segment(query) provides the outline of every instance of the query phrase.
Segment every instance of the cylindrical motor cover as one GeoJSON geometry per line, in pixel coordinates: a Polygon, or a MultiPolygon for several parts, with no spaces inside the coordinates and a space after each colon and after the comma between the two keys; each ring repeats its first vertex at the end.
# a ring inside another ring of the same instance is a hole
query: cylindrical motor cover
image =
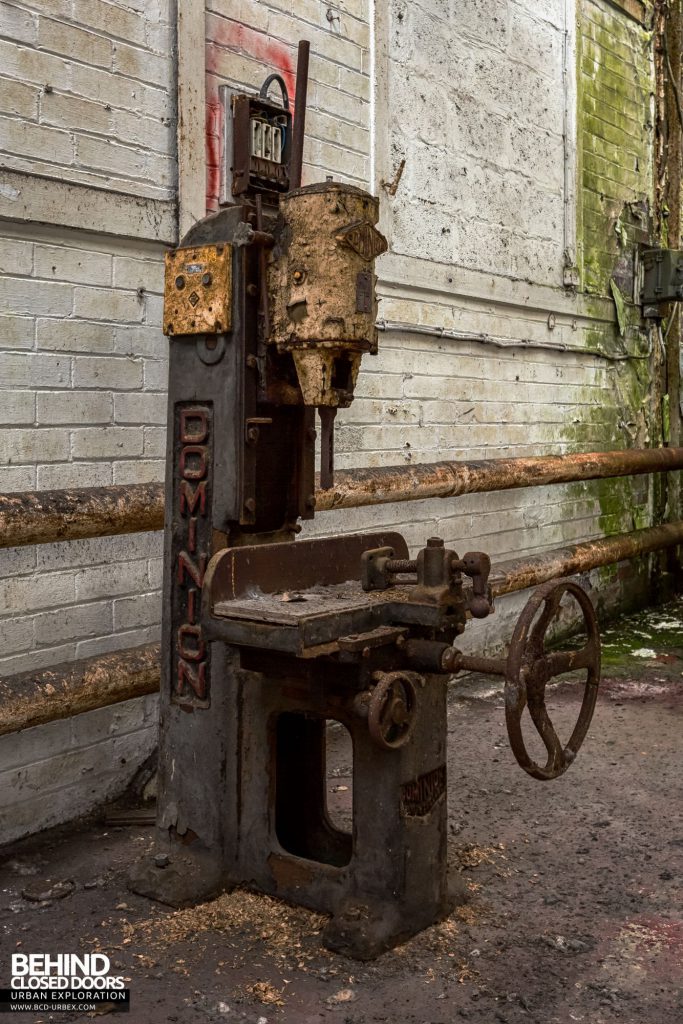
{"type": "Polygon", "coordinates": [[[268,275],[270,310],[270,343],[276,346],[279,353],[291,352],[304,404],[312,406],[347,406],[351,402],[363,352],[376,352],[377,346],[374,260],[387,248],[386,240],[375,227],[379,216],[379,200],[355,186],[329,181],[290,192],[282,197],[268,275]]]}

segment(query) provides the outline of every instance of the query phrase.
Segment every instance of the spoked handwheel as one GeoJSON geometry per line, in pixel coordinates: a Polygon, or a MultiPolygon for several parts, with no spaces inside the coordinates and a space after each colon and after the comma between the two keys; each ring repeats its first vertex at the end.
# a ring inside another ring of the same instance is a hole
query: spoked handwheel
{"type": "Polygon", "coordinates": [[[375,672],[376,685],[370,695],[368,709],[368,726],[372,738],[377,745],[388,750],[398,749],[408,742],[412,734],[416,723],[417,709],[417,690],[422,680],[417,673],[405,671],[375,672]]]}
{"type": "Polygon", "coordinates": [[[527,603],[515,627],[506,664],[505,700],[508,735],[513,752],[520,766],[533,777],[540,780],[549,780],[561,776],[572,763],[585,737],[594,713],[600,677],[600,638],[595,610],[588,594],[575,582],[560,580],[551,580],[536,589],[527,603]],[[548,714],[545,702],[546,687],[550,679],[578,669],[586,672],[585,688],[579,716],[568,743],[563,747],[548,714]],[[558,612],[564,595],[569,595],[577,602],[583,615],[587,638],[585,645],[578,650],[545,652],[544,643],[549,625],[558,612]],[[525,705],[548,753],[547,763],[542,768],[529,756],[523,739],[521,721],[525,705]]]}

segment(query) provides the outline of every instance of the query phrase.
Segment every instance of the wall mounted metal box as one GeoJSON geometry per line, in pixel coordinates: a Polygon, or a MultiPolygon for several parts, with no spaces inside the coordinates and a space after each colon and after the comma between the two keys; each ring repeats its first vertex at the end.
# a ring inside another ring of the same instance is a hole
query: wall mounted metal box
{"type": "Polygon", "coordinates": [[[642,281],[640,296],[641,302],[644,306],[654,305],[666,302],[683,300],[683,251],[668,249],[647,249],[641,253],[642,281]]]}

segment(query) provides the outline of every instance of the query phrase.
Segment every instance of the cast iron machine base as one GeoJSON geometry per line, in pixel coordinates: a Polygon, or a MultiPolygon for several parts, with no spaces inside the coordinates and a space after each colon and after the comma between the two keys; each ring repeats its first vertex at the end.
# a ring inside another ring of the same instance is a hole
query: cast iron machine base
{"type": "Polygon", "coordinates": [[[488,558],[477,552],[460,559],[435,537],[413,562],[401,535],[385,534],[223,549],[211,560],[204,583],[204,626],[216,660],[220,659],[235,721],[231,807],[224,845],[210,846],[187,824],[179,831],[177,817],[160,821],[168,840],[155,860],[139,865],[134,884],[136,891],[174,905],[191,903],[240,884],[332,915],[322,937],[326,947],[361,960],[373,958],[448,914],[465,897],[461,884],[447,875],[446,687],[450,674],[466,669],[506,675],[506,714],[513,750],[522,767],[538,779],[552,779],[566,770],[584,738],[596,701],[600,652],[592,606],[584,591],[571,582],[553,581],[538,588],[522,614],[506,661],[465,657],[452,644],[471,614],[488,614],[488,558]],[[326,731],[330,722],[340,723],[350,734],[353,751],[353,824],[350,833],[333,826],[326,807],[326,731]],[[555,674],[586,670],[586,692],[578,724],[565,748],[560,744],[545,707],[545,686],[555,674]],[[590,641],[579,650],[545,652],[544,637],[566,593],[576,599],[586,618],[590,641]],[[520,718],[526,705],[547,748],[548,764],[540,767],[529,758],[521,738],[520,718]],[[462,577],[469,572],[473,585],[464,588],[462,577]]]}

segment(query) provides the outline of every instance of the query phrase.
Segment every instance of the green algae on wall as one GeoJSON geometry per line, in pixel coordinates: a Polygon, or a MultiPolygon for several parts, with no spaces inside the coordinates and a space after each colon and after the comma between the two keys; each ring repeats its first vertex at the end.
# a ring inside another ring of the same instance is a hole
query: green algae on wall
{"type": "Polygon", "coordinates": [[[581,177],[581,204],[578,246],[583,290],[589,293],[610,297],[610,282],[617,268],[625,279],[632,273],[632,255],[634,243],[647,229],[647,211],[653,186],[652,175],[654,65],[651,33],[632,19],[599,0],[583,0],[580,5],[578,82],[578,116],[581,177]]]}
{"type": "MultiPolygon", "coordinates": [[[[648,356],[650,341],[642,326],[640,307],[634,301],[635,255],[639,243],[651,241],[654,130],[653,121],[654,61],[652,32],[604,0],[581,0],[578,6],[577,103],[579,185],[578,246],[581,285],[593,324],[584,334],[585,347],[640,357],[609,364],[599,413],[587,402],[578,421],[565,427],[564,438],[571,450],[586,450],[589,437],[598,449],[634,447],[660,443],[653,411],[651,365],[648,356]],[[604,298],[611,299],[615,313],[613,323],[604,318],[604,298]]],[[[652,522],[652,489],[646,476],[601,480],[572,485],[570,493],[592,500],[600,529],[606,535],[643,528],[652,522]]]]}

